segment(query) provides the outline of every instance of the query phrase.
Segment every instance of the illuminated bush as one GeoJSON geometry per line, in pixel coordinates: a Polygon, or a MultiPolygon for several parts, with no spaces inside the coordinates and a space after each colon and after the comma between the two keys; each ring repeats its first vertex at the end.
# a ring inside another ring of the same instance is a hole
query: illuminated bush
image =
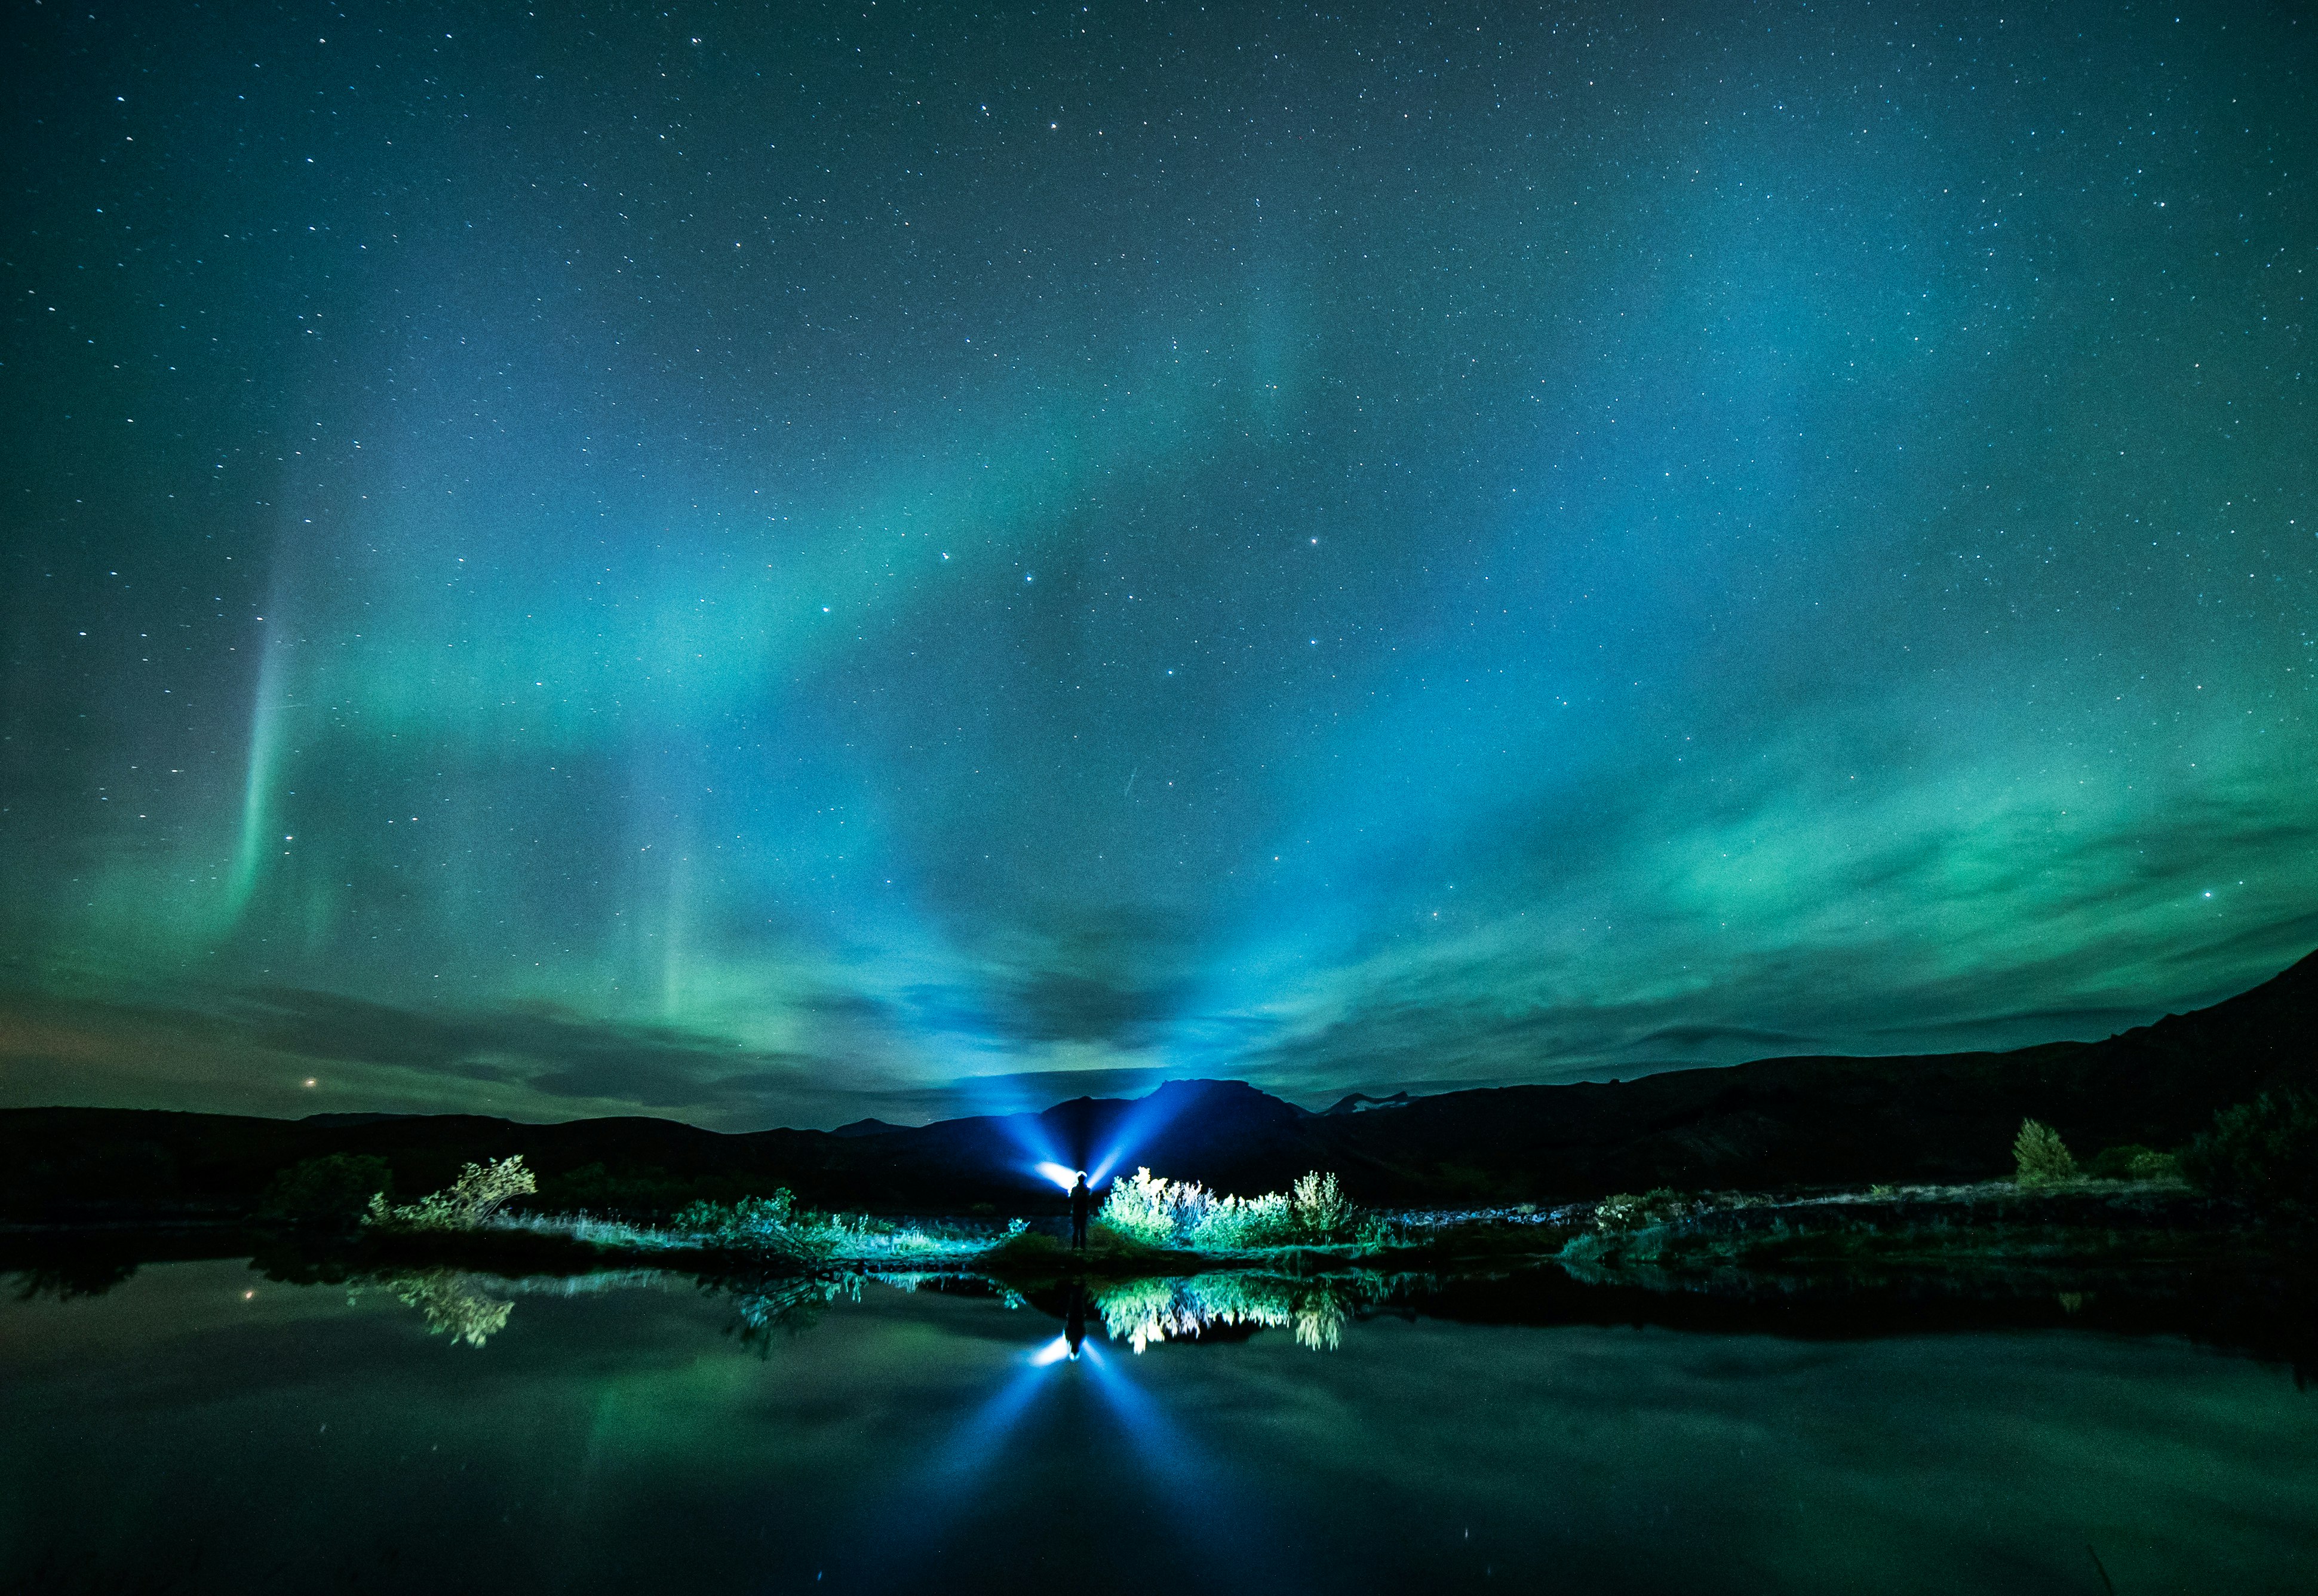
{"type": "Polygon", "coordinates": [[[909,1261],[973,1256],[1022,1234],[1026,1222],[1014,1220],[1002,1235],[994,1237],[976,1227],[966,1233],[936,1233],[916,1225],[903,1226],[862,1215],[831,1215],[797,1208],[792,1193],[783,1188],[768,1197],[748,1197],[730,1205],[698,1200],[678,1214],[672,1222],[670,1240],[676,1244],[717,1248],[776,1256],[807,1263],[839,1260],[909,1261]]]}
{"type": "Polygon", "coordinates": [[[1290,1201],[1296,1226],[1305,1240],[1327,1242],[1343,1239],[1351,1234],[1355,1220],[1354,1207],[1343,1196],[1334,1173],[1311,1172],[1295,1181],[1290,1201]]]}
{"type": "Polygon", "coordinates": [[[1152,1246],[1170,1246],[1189,1241],[1215,1207],[1214,1199],[1197,1182],[1177,1182],[1153,1176],[1147,1167],[1141,1167],[1133,1178],[1115,1180],[1097,1220],[1105,1228],[1127,1239],[1152,1246]]]}
{"type": "Polygon", "coordinates": [[[1297,1220],[1290,1199],[1276,1192],[1246,1198],[1228,1195],[1211,1204],[1186,1240],[1195,1249],[1212,1251],[1246,1250],[1290,1244],[1298,1239],[1297,1220]]]}
{"type": "Polygon", "coordinates": [[[2026,1188],[2073,1179],[2078,1174],[2075,1160],[2053,1129],[2032,1118],[2024,1119],[2014,1144],[2017,1183],[2026,1188]]]}
{"type": "Polygon", "coordinates": [[[483,1164],[468,1163],[454,1185],[428,1195],[414,1205],[390,1206],[382,1192],[370,1197],[364,1223],[386,1228],[414,1230],[472,1230],[490,1221],[510,1199],[536,1191],[535,1179],[518,1154],[483,1164]]]}
{"type": "Polygon", "coordinates": [[[1210,1251],[1238,1251],[1351,1239],[1358,1215],[1332,1173],[1312,1172],[1298,1179],[1289,1194],[1268,1193],[1250,1197],[1213,1194],[1198,1183],[1173,1181],[1153,1176],[1147,1168],[1138,1168],[1134,1177],[1115,1181],[1097,1220],[1107,1230],[1144,1245],[1210,1251]]]}

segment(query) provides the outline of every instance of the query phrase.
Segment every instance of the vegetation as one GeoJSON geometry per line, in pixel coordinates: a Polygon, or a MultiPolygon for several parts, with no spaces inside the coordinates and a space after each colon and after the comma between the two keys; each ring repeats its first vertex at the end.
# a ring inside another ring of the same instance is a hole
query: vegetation
{"type": "Polygon", "coordinates": [[[450,1187],[427,1195],[414,1206],[391,1206],[382,1192],[373,1195],[367,1205],[364,1223],[380,1228],[411,1231],[472,1231],[493,1218],[508,1201],[536,1191],[535,1180],[518,1154],[481,1164],[467,1163],[458,1179],[450,1187]]]}
{"type": "Polygon", "coordinates": [[[1343,1278],[1316,1278],[1232,1272],[1203,1274],[1183,1278],[1145,1278],[1096,1289],[1094,1302],[1110,1338],[1128,1341],[1137,1354],[1160,1340],[1196,1339],[1216,1326],[1291,1329],[1298,1343],[1315,1351],[1336,1349],[1344,1327],[1361,1302],[1384,1295],[1384,1278],[1369,1274],[1343,1278]]]}
{"type": "Polygon", "coordinates": [[[677,1243],[768,1255],[795,1262],[932,1260],[973,1256],[1023,1232],[1026,1222],[1014,1220],[1002,1236],[993,1237],[978,1228],[967,1233],[930,1230],[920,1224],[903,1225],[859,1215],[831,1215],[797,1208],[792,1192],[780,1188],[769,1197],[749,1197],[732,1204],[696,1201],[678,1214],[671,1224],[677,1243]]]}
{"type": "Polygon", "coordinates": [[[1617,1194],[1603,1199],[1595,1208],[1594,1222],[1596,1231],[1612,1234],[1622,1234],[1671,1223],[1687,1214],[1693,1206],[1683,1195],[1670,1188],[1659,1188],[1642,1195],[1617,1194]]]}
{"type": "Polygon", "coordinates": [[[2135,1143],[2107,1148],[2086,1164],[2086,1173],[2096,1179],[2144,1182],[2172,1181],[2180,1179],[2179,1158],[2135,1143]]]}
{"type": "Polygon", "coordinates": [[[2014,1144],[2018,1186],[2034,1187],[2073,1179],[2078,1174],[2075,1160],[2058,1135],[2051,1127],[2033,1118],[2024,1118],[2014,1144]]]}
{"type": "Polygon", "coordinates": [[[418,1309],[425,1317],[430,1334],[447,1334],[454,1340],[480,1349],[507,1325],[514,1304],[490,1295],[481,1278],[459,1270],[439,1269],[387,1278],[381,1283],[404,1304],[418,1309]]]}
{"type": "Polygon", "coordinates": [[[2180,1158],[2181,1173],[2202,1190],[2250,1206],[2268,1216],[2305,1223],[2318,1219],[2318,1096],[2289,1088],[2218,1112],[2212,1127],[2197,1137],[2180,1158]]]}
{"type": "Polygon", "coordinates": [[[393,1187],[392,1170],[384,1159],[375,1156],[333,1154],[302,1161],[277,1173],[264,1192],[256,1210],[261,1218],[298,1224],[351,1226],[361,1222],[374,1198],[383,1206],[393,1187]]]}
{"type": "Polygon", "coordinates": [[[1174,1181],[1154,1176],[1146,1166],[1131,1178],[1115,1181],[1096,1222],[1112,1233],[1145,1246],[1208,1251],[1238,1251],[1346,1242],[1352,1239],[1358,1216],[1333,1173],[1311,1172],[1297,1180],[1288,1194],[1274,1192],[1250,1197],[1211,1193],[1197,1182],[1174,1181]]]}

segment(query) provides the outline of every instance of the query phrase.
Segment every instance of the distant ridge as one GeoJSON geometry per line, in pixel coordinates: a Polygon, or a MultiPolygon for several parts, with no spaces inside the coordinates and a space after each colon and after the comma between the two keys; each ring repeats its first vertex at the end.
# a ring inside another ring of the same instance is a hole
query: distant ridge
{"type": "Polygon", "coordinates": [[[588,1190],[744,1192],[787,1186],[810,1204],[916,1211],[1034,1210],[1062,1197],[1030,1167],[1042,1156],[1091,1169],[1103,1157],[1241,1193],[1280,1188],[1307,1170],[1334,1170],[1361,1201],[1424,1206],[1572,1198],[1663,1186],[1698,1189],[1977,1179],[2009,1173],[2011,1140],[2024,1116],[2050,1123],[2081,1157],[2123,1143],[2176,1148],[2206,1126],[2215,1110],[2283,1085],[2318,1086],[2318,954],[2244,994],[2093,1043],[2058,1042],[2013,1051],[1879,1058],[1797,1057],[1664,1072],[1613,1083],[1496,1088],[1379,1098],[1355,1093],[1315,1115],[1238,1080],[1171,1080],[1140,1099],[1079,1098],[1033,1115],[963,1118],[909,1128],[861,1120],[837,1132],[777,1130],[733,1136],[642,1116],[533,1125],[476,1116],[319,1115],[298,1121],[144,1110],[44,1108],[0,1111],[0,1209],[21,1215],[171,1205],[247,1206],[275,1171],[303,1158],[342,1152],[386,1158],[405,1193],[445,1185],[465,1161],[521,1152],[542,1178],[541,1203],[556,1203],[559,1180],[588,1190]]]}

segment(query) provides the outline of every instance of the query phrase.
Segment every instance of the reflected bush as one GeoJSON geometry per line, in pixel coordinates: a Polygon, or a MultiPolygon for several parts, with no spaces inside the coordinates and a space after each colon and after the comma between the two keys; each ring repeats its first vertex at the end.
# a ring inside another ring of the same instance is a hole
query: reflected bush
{"type": "Polygon", "coordinates": [[[1152,1247],[1176,1247],[1205,1251],[1238,1251],[1303,1244],[1322,1244],[1352,1240],[1358,1215],[1333,1173],[1312,1172],[1298,1179],[1289,1193],[1267,1193],[1250,1197],[1212,1193],[1195,1181],[1170,1181],[1141,1167],[1133,1177],[1115,1180],[1096,1221],[1106,1229],[1130,1241],[1152,1247]]]}
{"type": "Polygon", "coordinates": [[[448,1334],[455,1341],[479,1349],[507,1326],[514,1304],[486,1294],[479,1278],[463,1271],[440,1270],[387,1278],[380,1283],[407,1305],[418,1308],[425,1317],[430,1334],[448,1334]]]}
{"type": "Polygon", "coordinates": [[[703,1289],[724,1292],[732,1300],[733,1315],[724,1332],[765,1358],[776,1340],[791,1338],[814,1326],[825,1308],[841,1298],[859,1302],[863,1276],[855,1273],[802,1277],[702,1278],[703,1289]]]}
{"type": "Polygon", "coordinates": [[[139,1266],[134,1260],[91,1258],[55,1260],[20,1269],[10,1278],[18,1302],[31,1302],[45,1296],[61,1302],[103,1296],[135,1275],[139,1266]]]}
{"type": "Polygon", "coordinates": [[[1382,1294],[1382,1281],[1372,1278],[1316,1279],[1234,1273],[1211,1273],[1186,1278],[1144,1278],[1096,1288],[1093,1298],[1110,1338],[1128,1341],[1138,1355],[1154,1342],[1197,1338],[1211,1328],[1244,1326],[1290,1330],[1299,1344],[1314,1350],[1336,1350],[1343,1330],[1361,1302],[1382,1294]]]}
{"type": "Polygon", "coordinates": [[[509,1200],[536,1191],[535,1181],[519,1154],[481,1164],[469,1162],[453,1186],[427,1195],[415,1205],[391,1206],[382,1192],[371,1197],[364,1217],[365,1224],[382,1228],[416,1231],[467,1231],[490,1222],[509,1200]]]}

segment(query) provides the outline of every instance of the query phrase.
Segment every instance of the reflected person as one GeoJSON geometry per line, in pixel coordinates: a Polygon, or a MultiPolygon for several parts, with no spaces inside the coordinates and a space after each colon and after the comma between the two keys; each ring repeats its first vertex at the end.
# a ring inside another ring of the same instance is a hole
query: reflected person
{"type": "Polygon", "coordinates": [[[1069,1349],[1068,1356],[1074,1360],[1077,1359],[1086,1335],[1087,1295],[1083,1282],[1074,1282],[1065,1316],[1065,1338],[1069,1349]]]}
{"type": "Polygon", "coordinates": [[[1083,1251],[1086,1245],[1088,1223],[1092,1201],[1092,1194],[1085,1170],[1080,1170],[1070,1193],[1073,1249],[1083,1251]]]}

